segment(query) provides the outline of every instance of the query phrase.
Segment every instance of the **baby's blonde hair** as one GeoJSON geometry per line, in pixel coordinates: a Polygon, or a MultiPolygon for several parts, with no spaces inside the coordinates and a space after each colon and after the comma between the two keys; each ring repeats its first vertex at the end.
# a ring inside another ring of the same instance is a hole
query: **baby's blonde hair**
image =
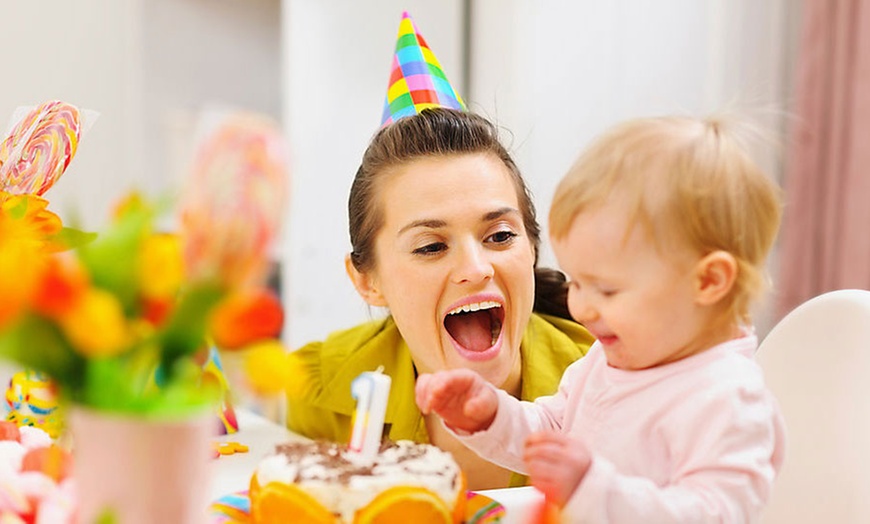
{"type": "Polygon", "coordinates": [[[729,313],[739,321],[748,321],[750,304],[759,297],[766,287],[765,261],[775,239],[781,216],[781,197],[779,188],[750,157],[743,145],[737,122],[721,117],[696,118],[668,116],[632,120],[616,126],[592,144],[573,165],[557,187],[549,216],[550,235],[557,240],[565,238],[577,214],[604,203],[615,193],[629,202],[634,214],[630,223],[639,223],[645,226],[659,248],[664,249],[672,242],[680,242],[703,255],[720,250],[730,253],[738,262],[738,273],[732,291],[726,299],[729,313]]]}

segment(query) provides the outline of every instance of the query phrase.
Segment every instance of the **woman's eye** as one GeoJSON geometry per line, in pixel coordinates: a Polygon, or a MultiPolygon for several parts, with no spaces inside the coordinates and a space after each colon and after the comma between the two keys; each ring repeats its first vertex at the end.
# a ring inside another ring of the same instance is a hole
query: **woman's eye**
{"type": "Polygon", "coordinates": [[[418,255],[431,255],[436,254],[446,249],[446,244],[441,242],[436,242],[425,245],[419,248],[414,249],[411,253],[418,255]]]}
{"type": "Polygon", "coordinates": [[[495,233],[489,237],[489,241],[498,244],[506,244],[512,241],[518,235],[512,231],[504,231],[500,231],[495,233]]]}

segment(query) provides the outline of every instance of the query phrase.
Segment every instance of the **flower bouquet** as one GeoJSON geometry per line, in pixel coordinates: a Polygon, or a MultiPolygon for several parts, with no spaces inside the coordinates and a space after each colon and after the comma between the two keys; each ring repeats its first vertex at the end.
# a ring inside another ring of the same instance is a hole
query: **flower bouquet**
{"type": "MultiPolygon", "coordinates": [[[[214,393],[199,387],[200,366],[193,356],[206,349],[210,337],[220,346],[236,348],[263,338],[278,336],[283,319],[280,304],[272,292],[255,286],[242,286],[225,274],[188,274],[182,255],[182,237],[154,230],[157,207],[134,195],[118,207],[111,226],[89,242],[70,251],[55,253],[48,238],[37,235],[25,240],[35,229],[29,216],[51,214],[43,208],[37,213],[25,210],[20,220],[5,213],[0,217],[0,263],[16,269],[6,273],[4,280],[15,281],[18,291],[1,298],[7,318],[5,327],[0,324],[0,355],[52,378],[61,399],[76,405],[117,412],[170,414],[191,409],[214,399],[214,393]]],[[[6,200],[31,209],[42,202],[28,197],[6,200]]]]}
{"type": "Polygon", "coordinates": [[[207,501],[209,438],[215,428],[212,411],[220,392],[204,381],[200,359],[211,346],[234,350],[277,338],[284,320],[279,298],[265,286],[270,250],[284,208],[286,174],[280,135],[272,122],[251,115],[237,115],[224,119],[200,146],[188,181],[177,202],[151,200],[133,192],[114,208],[109,226],[95,235],[65,228],[40,195],[0,193],[0,329],[0,356],[51,379],[63,407],[68,408],[79,500],[78,518],[88,522],[108,516],[126,522],[200,522],[207,501]],[[158,226],[174,208],[177,226],[167,231],[158,226]]]}
{"type": "Polygon", "coordinates": [[[177,232],[162,231],[156,226],[171,208],[167,202],[152,202],[133,192],[115,207],[109,228],[95,235],[62,227],[59,217],[47,209],[48,201],[37,195],[0,193],[0,313],[0,356],[52,378],[63,401],[102,410],[139,413],[183,411],[208,399],[199,383],[200,366],[194,357],[212,344],[232,350],[279,335],[284,316],[277,296],[265,287],[269,253],[283,210],[286,178],[274,128],[266,121],[245,115],[229,120],[204,142],[178,206],[177,232]]]}

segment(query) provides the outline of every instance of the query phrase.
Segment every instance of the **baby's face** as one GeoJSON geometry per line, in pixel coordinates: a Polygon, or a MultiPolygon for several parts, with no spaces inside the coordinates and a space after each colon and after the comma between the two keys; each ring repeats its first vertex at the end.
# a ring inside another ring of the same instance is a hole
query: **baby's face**
{"type": "Polygon", "coordinates": [[[687,248],[669,247],[666,253],[655,245],[644,226],[628,223],[629,211],[618,199],[583,212],[576,216],[566,236],[553,242],[554,253],[571,282],[569,290],[569,310],[576,320],[586,326],[602,345],[609,364],[613,367],[630,370],[643,369],[675,361],[705,349],[708,345],[705,336],[706,327],[710,321],[708,311],[696,304],[696,287],[695,268],[701,257],[687,248]]]}

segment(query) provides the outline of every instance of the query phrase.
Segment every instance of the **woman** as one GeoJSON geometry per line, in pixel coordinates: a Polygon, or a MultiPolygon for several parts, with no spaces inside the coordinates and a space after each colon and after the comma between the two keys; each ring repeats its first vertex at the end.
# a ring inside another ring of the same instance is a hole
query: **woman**
{"type": "Polygon", "coordinates": [[[298,350],[312,380],[303,396],[289,399],[288,428],[308,437],[348,442],[355,403],[350,394],[350,383],[360,373],[381,367],[393,378],[386,416],[385,436],[393,440],[406,439],[431,443],[452,452],[467,476],[470,490],[525,484],[525,479],[479,458],[451,437],[435,418],[423,417],[413,401],[416,374],[460,367],[471,369],[517,398],[529,400],[554,392],[564,368],[585,354],[594,339],[582,326],[573,322],[567,310],[565,279],[559,271],[536,269],[540,231],[531,197],[515,163],[498,140],[495,127],[479,115],[437,107],[397,121],[381,129],[368,146],[354,180],[349,197],[349,221],[352,250],[346,261],[347,271],[361,297],[370,305],[390,308],[391,316],[340,332],[298,350]]]}

